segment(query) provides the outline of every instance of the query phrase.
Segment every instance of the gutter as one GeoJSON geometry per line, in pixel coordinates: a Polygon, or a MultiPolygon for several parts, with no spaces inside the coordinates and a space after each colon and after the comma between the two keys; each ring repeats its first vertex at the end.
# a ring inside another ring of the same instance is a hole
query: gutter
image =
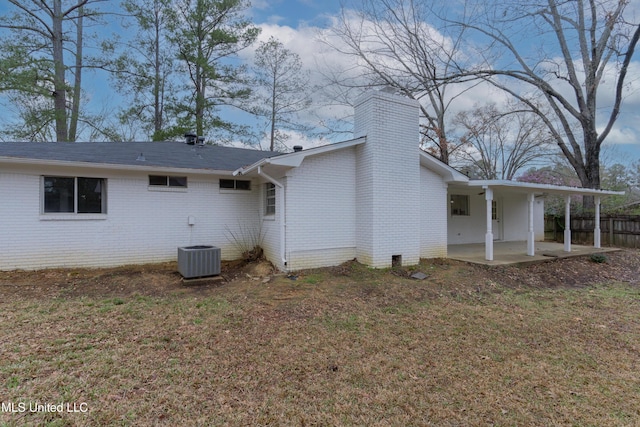
{"type": "MultiPolygon", "coordinates": [[[[265,158],[249,166],[240,168],[234,171],[233,171],[232,175],[235,176],[241,175],[245,175],[253,170],[257,168],[259,173],[257,174],[262,175],[261,171],[261,167],[266,164],[270,164],[271,163],[269,158],[265,158]]],[[[281,186],[281,184],[277,183],[272,178],[268,180],[275,184],[273,185],[281,186]]]]}

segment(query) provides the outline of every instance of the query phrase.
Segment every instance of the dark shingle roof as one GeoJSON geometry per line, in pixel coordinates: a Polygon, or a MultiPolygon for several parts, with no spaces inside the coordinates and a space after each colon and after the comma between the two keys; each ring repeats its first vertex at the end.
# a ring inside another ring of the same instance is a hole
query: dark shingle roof
{"type": "Polygon", "coordinates": [[[129,142],[53,143],[15,142],[0,142],[0,158],[4,157],[29,160],[43,160],[117,165],[195,169],[229,171],[233,171],[243,166],[249,165],[264,158],[271,157],[281,154],[275,152],[211,145],[190,145],[180,142],[129,142]],[[143,156],[144,161],[139,160],[143,156]]]}

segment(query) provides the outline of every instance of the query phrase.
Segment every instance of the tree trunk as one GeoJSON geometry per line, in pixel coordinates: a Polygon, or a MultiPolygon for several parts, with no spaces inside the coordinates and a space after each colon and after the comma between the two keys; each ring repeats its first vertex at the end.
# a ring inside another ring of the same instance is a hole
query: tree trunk
{"type": "Polygon", "coordinates": [[[161,95],[162,91],[162,82],[161,69],[162,65],[160,55],[160,37],[161,37],[159,20],[158,16],[158,12],[156,9],[155,22],[155,33],[154,46],[155,50],[154,63],[154,84],[153,88],[154,102],[154,130],[153,137],[154,141],[160,139],[158,138],[163,128],[163,119],[161,95]]]}
{"type": "Polygon", "coordinates": [[[81,89],[83,61],[83,19],[84,7],[78,7],[78,18],[76,23],[77,27],[76,36],[76,50],[75,73],[73,92],[73,100],[69,126],[69,133],[68,137],[69,141],[75,142],[77,137],[77,130],[81,99],[81,89]]]}
{"type": "Polygon", "coordinates": [[[443,163],[448,164],[449,164],[450,159],[449,158],[449,147],[448,142],[445,136],[440,136],[439,139],[440,155],[440,159],[443,163]]]}
{"type": "Polygon", "coordinates": [[[205,99],[206,92],[205,91],[206,81],[203,75],[203,71],[201,66],[197,63],[196,68],[197,83],[196,86],[195,114],[196,130],[197,136],[203,136],[204,130],[204,121],[205,99]]]}
{"type": "Polygon", "coordinates": [[[272,103],[271,108],[271,121],[270,144],[270,151],[275,151],[275,137],[276,115],[276,104],[277,82],[277,77],[275,72],[273,76],[272,86],[272,90],[271,99],[272,103]]]}
{"type": "Polygon", "coordinates": [[[52,36],[54,71],[54,89],[53,93],[54,103],[54,110],[56,130],[56,141],[61,142],[67,142],[68,138],[66,100],[66,91],[63,40],[63,23],[62,0],[54,0],[53,5],[52,28],[53,32],[52,36]]]}
{"type": "MultiPolygon", "coordinates": [[[[584,143],[585,150],[584,157],[584,164],[581,171],[576,170],[581,181],[582,188],[600,189],[601,184],[600,179],[600,146],[598,142],[598,135],[593,122],[589,121],[588,124],[583,125],[584,143]]],[[[583,210],[586,212],[592,212],[595,208],[594,196],[583,196],[583,210]]]]}
{"type": "MultiPolygon", "coordinates": [[[[198,19],[197,22],[196,36],[198,41],[197,48],[197,54],[195,66],[196,86],[196,102],[195,109],[196,131],[197,136],[203,136],[204,130],[204,121],[206,86],[207,81],[205,77],[205,72],[204,68],[207,60],[205,57],[203,49],[204,41],[207,36],[204,32],[203,27],[204,23],[202,19],[198,19]]],[[[196,13],[199,17],[204,16],[204,6],[201,0],[197,0],[196,13]]]]}

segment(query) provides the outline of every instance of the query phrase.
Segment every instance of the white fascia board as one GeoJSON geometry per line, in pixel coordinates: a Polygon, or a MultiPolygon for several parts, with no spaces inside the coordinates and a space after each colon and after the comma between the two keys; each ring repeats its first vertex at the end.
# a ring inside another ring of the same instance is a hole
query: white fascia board
{"type": "Polygon", "coordinates": [[[251,165],[237,169],[233,173],[234,176],[239,175],[244,175],[251,172],[259,167],[270,165],[294,168],[300,166],[306,157],[321,154],[351,147],[366,142],[366,137],[361,137],[352,140],[330,144],[319,147],[312,148],[296,152],[284,154],[268,158],[263,159],[251,165]]]}
{"type": "Polygon", "coordinates": [[[625,191],[619,191],[592,189],[579,187],[561,186],[549,184],[542,184],[503,180],[470,180],[467,184],[471,187],[494,188],[506,188],[514,190],[531,191],[542,193],[573,195],[624,195],[625,191]]]}
{"type": "Polygon", "coordinates": [[[439,160],[432,156],[418,149],[420,154],[420,164],[432,170],[444,178],[445,182],[450,183],[465,183],[469,182],[469,178],[465,175],[439,160]]]}
{"type": "Polygon", "coordinates": [[[269,162],[270,158],[264,158],[266,159],[262,159],[251,165],[239,168],[232,172],[232,175],[235,176],[241,175],[245,175],[263,166],[269,162]]]}
{"type": "Polygon", "coordinates": [[[283,166],[298,167],[306,157],[322,154],[355,146],[366,142],[366,136],[342,142],[330,144],[301,151],[282,155],[272,158],[271,164],[276,165],[283,166]]]}
{"type": "Polygon", "coordinates": [[[180,174],[222,175],[232,176],[232,172],[228,170],[218,170],[200,169],[184,168],[168,167],[148,165],[128,165],[104,163],[81,162],[37,159],[29,159],[9,157],[0,157],[0,164],[26,165],[41,166],[67,167],[99,169],[103,170],[120,171],[159,172],[163,173],[180,174]]]}

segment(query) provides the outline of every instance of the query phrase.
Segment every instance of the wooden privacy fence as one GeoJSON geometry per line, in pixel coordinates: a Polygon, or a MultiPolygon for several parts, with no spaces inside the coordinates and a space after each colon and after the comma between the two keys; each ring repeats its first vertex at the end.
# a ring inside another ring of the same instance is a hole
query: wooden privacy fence
{"type": "MultiPolygon", "coordinates": [[[[600,220],[601,236],[601,244],[608,246],[635,248],[640,248],[640,215],[616,215],[614,216],[601,216],[600,220]]],[[[581,244],[593,244],[593,236],[595,225],[595,219],[591,216],[571,216],[571,223],[572,243],[581,244]]],[[[545,218],[545,240],[548,240],[560,242],[564,242],[564,216],[547,215],[545,218]]]]}

